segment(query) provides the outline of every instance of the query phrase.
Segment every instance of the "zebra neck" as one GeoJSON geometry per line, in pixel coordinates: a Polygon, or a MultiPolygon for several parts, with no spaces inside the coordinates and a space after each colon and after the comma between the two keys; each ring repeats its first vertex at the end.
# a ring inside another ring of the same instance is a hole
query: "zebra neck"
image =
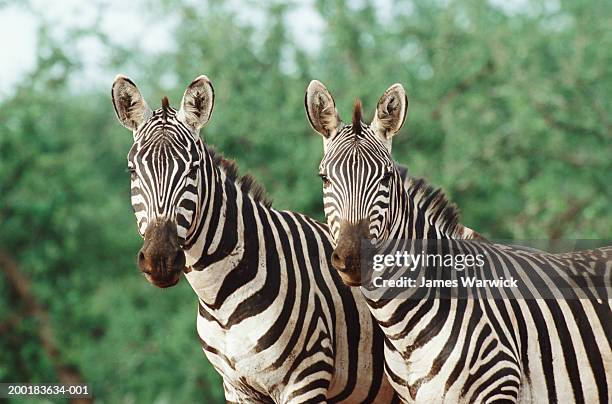
{"type": "Polygon", "coordinates": [[[393,218],[391,228],[392,232],[391,238],[402,239],[483,239],[478,233],[466,227],[459,223],[459,209],[449,201],[441,189],[435,189],[422,179],[407,177],[396,189],[396,194],[391,196],[391,201],[396,200],[395,207],[396,211],[392,213],[393,218]]]}
{"type": "MultiPolygon", "coordinates": [[[[210,191],[208,199],[202,209],[197,238],[191,247],[185,251],[188,267],[193,268],[186,277],[203,304],[217,310],[229,296],[229,292],[236,290],[253,279],[239,275],[253,269],[249,266],[258,263],[259,257],[252,254],[259,254],[259,244],[262,238],[261,227],[258,219],[261,209],[269,209],[260,202],[256,201],[248,192],[242,189],[240,182],[226,175],[223,169],[215,167],[216,179],[210,182],[210,191]]],[[[259,265],[255,271],[265,271],[265,267],[259,265]]]]}

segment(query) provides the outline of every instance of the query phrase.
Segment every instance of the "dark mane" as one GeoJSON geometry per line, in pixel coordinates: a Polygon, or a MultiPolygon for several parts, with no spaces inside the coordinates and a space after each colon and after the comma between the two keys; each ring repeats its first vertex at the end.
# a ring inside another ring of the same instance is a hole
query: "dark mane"
{"type": "Polygon", "coordinates": [[[168,98],[165,95],[162,99],[162,121],[166,123],[167,119],[168,111],[170,107],[168,98]]]}
{"type": "Polygon", "coordinates": [[[213,147],[209,145],[204,145],[212,158],[214,163],[223,170],[227,178],[240,186],[241,191],[248,194],[257,202],[262,204],[267,208],[271,208],[272,202],[267,195],[265,188],[250,175],[239,176],[238,167],[235,161],[224,157],[224,156],[213,147]]]}
{"type": "Polygon", "coordinates": [[[354,106],[352,120],[352,126],[355,137],[359,137],[361,134],[362,109],[362,105],[360,100],[358,97],[355,101],[354,106]]]}
{"type": "Polygon", "coordinates": [[[459,224],[460,213],[458,208],[454,203],[450,202],[444,193],[441,188],[436,188],[430,185],[422,178],[408,177],[405,181],[406,190],[410,197],[415,201],[415,205],[419,207],[425,207],[432,213],[436,223],[449,234],[453,234],[455,231],[460,229],[459,224]]]}

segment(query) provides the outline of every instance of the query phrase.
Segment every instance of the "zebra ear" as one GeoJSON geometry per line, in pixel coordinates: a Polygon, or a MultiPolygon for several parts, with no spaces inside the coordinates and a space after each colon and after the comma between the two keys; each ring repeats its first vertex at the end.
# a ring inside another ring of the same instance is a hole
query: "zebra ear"
{"type": "Polygon", "coordinates": [[[187,88],[181,102],[181,107],[176,117],[196,132],[197,132],[208,122],[211,116],[214,104],[214,89],[208,77],[204,75],[199,75],[187,88]]]}
{"type": "Polygon", "coordinates": [[[309,121],[314,130],[321,134],[324,138],[329,139],[336,135],[337,130],[341,123],[333,98],[325,86],[320,82],[316,80],[312,80],[307,89],[305,97],[305,107],[309,121]]]}
{"type": "Polygon", "coordinates": [[[153,114],[148,106],[137,87],[130,79],[122,75],[117,75],[113,83],[111,92],[114,109],[120,123],[128,129],[134,131],[153,114]]]}
{"type": "Polygon", "coordinates": [[[371,124],[372,128],[385,140],[389,140],[400,130],[403,125],[407,115],[408,105],[408,99],[405,90],[401,84],[397,83],[387,89],[380,99],[377,106],[374,118],[371,124]]]}

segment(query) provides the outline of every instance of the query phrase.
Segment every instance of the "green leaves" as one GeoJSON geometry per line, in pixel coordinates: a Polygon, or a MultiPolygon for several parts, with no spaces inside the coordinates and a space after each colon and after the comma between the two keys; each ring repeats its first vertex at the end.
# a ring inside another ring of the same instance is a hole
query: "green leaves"
{"type": "MultiPolygon", "coordinates": [[[[373,0],[356,7],[343,0],[316,0],[313,11],[321,17],[321,34],[298,35],[287,22],[296,5],[280,1],[271,6],[252,1],[246,13],[218,0],[196,8],[190,1],[161,1],[142,8],[150,20],[176,15],[178,20],[167,40],[176,44],[160,54],[148,55],[131,44],[101,44],[110,61],[99,68],[109,75],[105,86],[81,86],[80,57],[71,47],[73,37],[57,39],[41,28],[38,66],[0,107],[0,248],[9,252],[29,279],[40,303],[49,312],[63,360],[79,368],[99,399],[110,402],[169,400],[222,402],[222,387],[218,376],[202,355],[195,332],[195,296],[184,281],[176,288],[162,292],[148,285],[136,269],[135,257],[141,243],[130,206],[125,160],[132,137],[115,119],[110,98],[110,79],[118,72],[132,73],[154,109],[165,94],[177,108],[184,88],[198,74],[207,74],[215,87],[216,105],[210,124],[203,129],[204,138],[262,182],[278,208],[295,210],[323,219],[321,185],[317,172],[323,145],[308,124],[302,103],[309,80],[321,79],[333,92],[341,117],[348,119],[355,97],[362,97],[365,119],[371,119],[379,96],[394,82],[402,82],[411,101],[406,124],[393,141],[395,158],[410,168],[410,172],[444,188],[461,209],[464,223],[489,238],[607,238],[612,227],[612,159],[612,100],[612,39],[609,28],[611,8],[606,2],[561,2],[555,10],[538,1],[519,10],[503,10],[486,2],[443,2],[397,0],[383,10],[373,0]]],[[[56,377],[36,334],[36,322],[28,316],[6,280],[0,276],[0,381],[52,381],[56,377]]],[[[95,28],[78,32],[79,37],[105,37],[95,28]]]]}

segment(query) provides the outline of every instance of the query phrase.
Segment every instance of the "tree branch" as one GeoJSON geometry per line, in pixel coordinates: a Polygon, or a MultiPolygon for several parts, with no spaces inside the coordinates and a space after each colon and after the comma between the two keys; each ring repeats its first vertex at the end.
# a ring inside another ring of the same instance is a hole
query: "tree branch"
{"type": "Polygon", "coordinates": [[[534,107],[548,126],[555,129],[568,133],[585,134],[594,136],[602,140],[612,137],[609,133],[607,134],[596,129],[578,125],[573,123],[567,122],[557,119],[547,106],[541,103],[534,102],[534,107]]]}
{"type": "Polygon", "coordinates": [[[592,202],[591,198],[587,198],[582,200],[570,200],[568,203],[568,207],[554,220],[549,228],[548,233],[548,238],[551,240],[557,240],[561,238],[565,233],[566,228],[565,226],[569,220],[573,218],[583,210],[587,206],[592,202]]]}
{"type": "Polygon", "coordinates": [[[495,71],[495,65],[493,59],[488,59],[486,63],[481,68],[481,69],[472,75],[464,78],[456,84],[444,94],[433,111],[431,115],[433,119],[438,119],[441,115],[443,108],[455,98],[463,93],[467,92],[471,87],[481,80],[495,71]]]}
{"type": "MultiPolygon", "coordinates": [[[[47,312],[37,301],[31,287],[31,283],[27,277],[20,271],[17,264],[7,252],[0,250],[0,267],[6,278],[9,284],[14,290],[19,299],[24,303],[25,312],[36,319],[38,325],[37,332],[42,348],[49,358],[55,370],[59,383],[66,384],[84,384],[83,379],[77,367],[66,363],[62,360],[60,351],[56,345],[52,325],[47,312]]],[[[93,402],[93,399],[85,398],[72,398],[68,401],[74,404],[89,403],[93,402]]],[[[9,317],[9,327],[12,320],[9,317]]]]}

